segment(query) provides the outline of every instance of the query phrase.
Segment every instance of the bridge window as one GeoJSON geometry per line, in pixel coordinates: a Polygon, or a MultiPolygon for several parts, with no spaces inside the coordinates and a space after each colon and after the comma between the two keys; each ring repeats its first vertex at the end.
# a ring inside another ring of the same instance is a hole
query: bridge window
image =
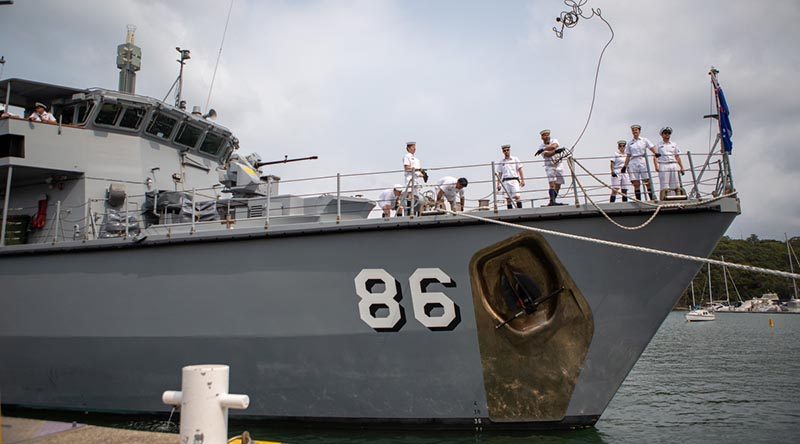
{"type": "Polygon", "coordinates": [[[144,107],[138,107],[129,106],[125,110],[121,119],[119,125],[122,128],[134,129],[135,130],[139,128],[145,115],[145,111],[146,111],[144,107]]]}
{"type": "Polygon", "coordinates": [[[175,138],[175,143],[189,147],[194,147],[197,143],[199,139],[203,132],[201,128],[185,123],[183,123],[180,128],[175,138]]]}
{"type": "Polygon", "coordinates": [[[159,112],[154,115],[146,130],[147,133],[162,139],[169,139],[173,130],[177,123],[177,119],[174,118],[159,112]]]}
{"type": "Polygon", "coordinates": [[[200,148],[200,152],[206,153],[211,155],[215,155],[219,152],[223,142],[224,142],[224,138],[220,135],[209,132],[206,136],[200,148]]]}
{"type": "Polygon", "coordinates": [[[113,126],[117,122],[117,118],[122,110],[122,105],[115,103],[106,103],[101,104],[100,110],[101,111],[97,113],[97,117],[94,118],[94,123],[101,125],[106,125],[113,126]]]}
{"type": "Polygon", "coordinates": [[[61,112],[61,119],[63,124],[76,124],[80,125],[85,123],[89,112],[93,105],[93,101],[85,101],[64,106],[61,112]]]}

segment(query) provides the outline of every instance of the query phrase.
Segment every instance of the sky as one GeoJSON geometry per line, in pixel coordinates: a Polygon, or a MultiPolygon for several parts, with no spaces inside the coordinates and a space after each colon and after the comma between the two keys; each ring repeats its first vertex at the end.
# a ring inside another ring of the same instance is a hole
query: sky
{"type": "MultiPolygon", "coordinates": [[[[136,44],[142,48],[142,69],[137,75],[137,94],[163,99],[178,74],[175,46],[191,50],[184,78],[184,98],[189,104],[217,110],[219,123],[231,129],[240,140],[242,153],[258,152],[264,161],[318,155],[320,160],[278,166],[266,171],[283,179],[401,169],[406,141],[415,141],[424,167],[483,164],[500,158],[500,145],[507,143],[522,161],[534,160],[541,128],[549,128],[562,145],[574,145],[587,121],[599,54],[612,33],[598,17],[580,21],[559,40],[553,31],[556,16],[569,9],[562,0],[513,0],[491,1],[443,0],[232,1],[82,0],[71,1],[19,0],[0,8],[0,55],[6,59],[1,78],[22,78],[74,87],[117,88],[116,46],[124,41],[127,24],[134,24],[136,44]],[[218,55],[220,59],[209,103],[207,99],[218,55]],[[221,48],[227,15],[232,3],[229,25],[221,48]]],[[[764,239],[800,235],[800,205],[794,191],[800,186],[798,144],[794,131],[800,127],[800,26],[800,1],[784,0],[759,3],[750,1],[640,0],[635,2],[588,0],[582,8],[586,16],[598,7],[615,32],[600,66],[595,104],[585,134],[574,150],[577,157],[611,156],[619,138],[630,138],[630,124],[642,124],[644,136],[656,142],[660,126],[672,126],[674,139],[684,152],[707,153],[713,135],[707,118],[712,103],[708,69],[715,66],[731,109],[734,149],[731,161],[743,211],[726,234],[741,239],[753,233],[764,239]]],[[[476,182],[489,179],[487,168],[442,171],[436,174],[467,175],[476,182]]],[[[368,187],[388,187],[402,176],[362,178],[368,187]]],[[[527,176],[542,176],[541,164],[525,165],[527,176]]],[[[589,162],[595,170],[607,172],[607,160],[589,162]]],[[[303,192],[304,187],[285,183],[280,191],[303,192]]],[[[475,199],[481,188],[467,188],[475,199]]],[[[329,179],[321,187],[335,190],[329,179]]]]}

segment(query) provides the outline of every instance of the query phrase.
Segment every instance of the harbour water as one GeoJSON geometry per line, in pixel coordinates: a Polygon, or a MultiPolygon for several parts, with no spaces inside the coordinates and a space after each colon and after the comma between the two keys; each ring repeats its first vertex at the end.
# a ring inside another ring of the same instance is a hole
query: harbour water
{"type": "MultiPolygon", "coordinates": [[[[419,432],[336,430],[263,427],[231,420],[230,434],[248,429],[255,438],[295,443],[384,444],[476,444],[666,442],[733,442],[756,443],[795,442],[800,441],[800,315],[718,313],[716,321],[687,323],[679,311],[669,315],[595,427],[591,429],[555,432],[449,432],[439,431],[419,432]]],[[[60,414],[58,419],[101,425],[159,431],[177,431],[177,427],[162,420],[122,421],[106,417],[60,414]]]]}
{"type": "Polygon", "coordinates": [[[800,441],[800,315],[719,313],[713,322],[686,322],[683,312],[672,312],[666,319],[608,407],[594,429],[565,432],[482,433],[362,433],[350,431],[329,432],[290,430],[261,430],[256,427],[248,427],[254,436],[295,443],[317,443],[364,444],[368,443],[403,444],[485,443],[498,444],[546,443],[691,442],[719,442],[768,443],[800,441]],[[774,327],[769,327],[769,319],[774,320],[774,327]]]}

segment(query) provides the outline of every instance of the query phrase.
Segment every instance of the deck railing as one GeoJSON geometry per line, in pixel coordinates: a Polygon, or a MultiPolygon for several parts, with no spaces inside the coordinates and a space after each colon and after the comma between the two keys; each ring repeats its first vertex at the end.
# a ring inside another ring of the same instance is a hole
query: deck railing
{"type": "MultiPolygon", "coordinates": [[[[348,214],[341,202],[342,197],[362,197],[375,201],[381,191],[392,188],[395,183],[403,183],[404,172],[400,169],[374,172],[337,173],[332,175],[280,180],[281,195],[292,195],[296,197],[330,196],[336,198],[337,222],[347,218],[348,214]]],[[[104,211],[106,198],[91,198],[81,205],[68,207],[59,202],[48,202],[44,227],[38,230],[30,230],[27,243],[58,243],[67,240],[90,240],[98,237],[98,225],[109,215],[104,211]]],[[[421,185],[421,195],[435,198],[437,180],[444,176],[467,177],[469,184],[465,191],[465,211],[485,210],[504,211],[506,207],[506,196],[497,191],[497,180],[494,173],[496,162],[489,163],[431,167],[426,169],[431,179],[421,185]]],[[[611,194],[610,157],[575,157],[572,170],[567,164],[568,159],[563,160],[565,184],[561,188],[558,199],[565,204],[575,205],[608,202],[611,194]]],[[[680,180],[688,200],[705,199],[731,193],[733,185],[720,153],[687,153],[682,155],[686,174],[680,180]]],[[[519,191],[525,208],[545,206],[549,200],[547,177],[541,159],[521,162],[525,176],[526,186],[519,191]]],[[[141,208],[145,195],[128,195],[121,210],[125,222],[124,238],[133,236],[128,227],[128,220],[137,220],[141,230],[187,227],[191,234],[209,222],[197,222],[193,204],[191,222],[151,225],[145,228],[141,208]]],[[[243,199],[232,199],[218,186],[207,188],[186,189],[182,191],[192,194],[192,202],[207,200],[225,200],[228,206],[243,199]]],[[[7,218],[23,215],[34,217],[39,207],[14,207],[13,184],[7,218]]],[[[268,196],[265,215],[248,219],[264,219],[267,226],[272,210],[268,196]]],[[[656,198],[659,194],[659,181],[653,170],[651,180],[656,198]]],[[[382,211],[376,205],[369,218],[382,218],[382,211]]],[[[309,206],[281,208],[284,212],[301,211],[309,206]]],[[[634,198],[633,188],[628,188],[628,198],[634,198]]],[[[642,189],[642,200],[647,199],[647,193],[642,189]]],[[[0,246],[7,244],[4,238],[0,238],[0,246]]],[[[402,217],[418,217],[413,214],[407,214],[402,217]]],[[[5,191],[0,201],[7,199],[5,191]]],[[[617,194],[617,202],[621,202],[621,197],[617,194]]]]}

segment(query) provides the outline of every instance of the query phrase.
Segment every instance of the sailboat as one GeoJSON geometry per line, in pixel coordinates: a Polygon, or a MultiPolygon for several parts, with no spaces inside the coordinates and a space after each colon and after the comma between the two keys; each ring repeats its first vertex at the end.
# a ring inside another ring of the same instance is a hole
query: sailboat
{"type": "MultiPolygon", "coordinates": [[[[719,303],[711,305],[711,309],[716,312],[732,312],[743,311],[741,309],[743,302],[733,279],[727,269],[727,266],[723,265],[723,278],[726,297],[725,301],[720,301],[719,303]],[[732,285],[733,285],[737,295],[738,301],[735,305],[731,303],[728,284],[729,279],[732,285]]],[[[724,264],[724,256],[721,256],[722,260],[724,264]]]]}
{"type": "MultiPolygon", "coordinates": [[[[691,285],[692,301],[692,309],[684,315],[687,321],[687,322],[698,321],[712,321],[716,319],[715,314],[710,310],[703,308],[696,308],[695,302],[693,281],[691,285]]],[[[708,279],[709,297],[713,306],[713,298],[711,295],[711,281],[710,264],[708,264],[708,279]]]]}

